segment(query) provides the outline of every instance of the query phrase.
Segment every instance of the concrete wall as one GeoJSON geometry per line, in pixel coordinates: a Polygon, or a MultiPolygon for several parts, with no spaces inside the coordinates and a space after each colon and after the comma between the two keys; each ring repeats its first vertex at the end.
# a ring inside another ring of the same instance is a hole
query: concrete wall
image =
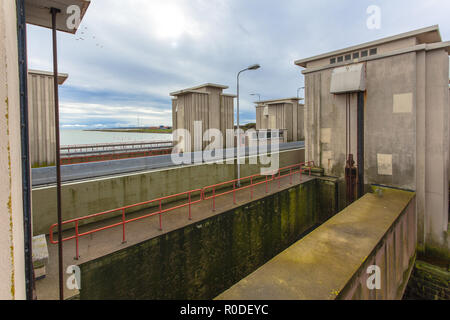
{"type": "Polygon", "coordinates": [[[22,173],[21,162],[20,117],[18,53],[18,46],[16,8],[15,1],[0,1],[0,8],[0,178],[2,182],[0,188],[0,299],[25,299],[25,273],[24,250],[23,211],[22,202],[22,173]]]}
{"type": "Polygon", "coordinates": [[[401,299],[413,267],[416,255],[416,234],[415,193],[383,188],[374,193],[366,195],[327,221],[319,227],[217,297],[218,300],[270,300],[274,299],[293,300],[332,300],[336,299],[371,300],[386,300],[401,299]],[[377,266],[379,270],[378,278],[380,286],[372,289],[367,285],[369,276],[374,275],[374,271],[370,271],[369,266],[377,266]]]}
{"type": "Polygon", "coordinates": [[[256,107],[256,130],[273,129],[283,129],[287,130],[287,142],[298,141],[304,140],[304,105],[300,104],[296,101],[290,103],[282,102],[274,104],[265,105],[263,102],[256,107]],[[269,115],[264,117],[264,108],[268,106],[269,115]]]}
{"type": "Polygon", "coordinates": [[[403,299],[408,300],[450,300],[450,272],[448,268],[441,267],[422,261],[417,260],[403,299]]]}
{"type": "MultiPolygon", "coordinates": [[[[63,184],[62,191],[62,213],[63,221],[92,214],[106,211],[162,197],[208,186],[235,179],[236,166],[225,164],[202,164],[161,170],[110,177],[72,183],[63,184]]],[[[33,231],[35,235],[48,234],[50,226],[56,223],[56,186],[33,188],[32,196],[33,231]]],[[[280,152],[280,168],[304,162],[304,150],[293,150],[280,152]]],[[[247,163],[241,165],[241,176],[244,177],[260,173],[261,165],[251,165],[247,163]]]]}
{"type": "MultiPolygon", "coordinates": [[[[188,131],[191,137],[183,137],[183,139],[180,151],[184,152],[197,151],[203,150],[205,143],[202,141],[204,132],[210,127],[209,118],[209,98],[207,93],[191,93],[177,97],[177,105],[178,111],[176,114],[177,119],[176,123],[177,127],[173,129],[184,129],[188,131]],[[195,141],[194,121],[201,121],[202,125],[201,132],[199,132],[200,136],[199,135],[195,141]]],[[[174,141],[179,141],[178,136],[174,136],[174,141]]]]}
{"type": "MultiPolygon", "coordinates": [[[[448,220],[448,149],[449,141],[448,54],[444,48],[434,49],[423,46],[404,51],[389,54],[387,48],[384,56],[372,56],[364,62],[366,69],[366,79],[364,133],[365,145],[364,162],[366,187],[370,183],[382,184],[417,191],[417,199],[419,243],[423,246],[426,241],[429,245],[450,248],[449,240],[447,236],[448,220]]],[[[330,89],[332,66],[317,70],[305,70],[306,102],[305,116],[306,146],[306,160],[311,160],[323,167],[327,175],[343,178],[346,158],[346,94],[336,95],[330,94],[330,89]]],[[[350,93],[351,124],[350,128],[352,137],[350,151],[357,161],[356,119],[357,93],[350,93]]],[[[402,42],[401,47],[407,44],[402,42]]]]}
{"type": "MultiPolygon", "coordinates": [[[[316,225],[318,213],[318,192],[320,188],[330,189],[334,187],[322,184],[320,180],[312,180],[305,183],[202,221],[92,261],[81,264],[82,280],[80,294],[81,300],[96,299],[211,299],[224,290],[250,273],[301,237],[304,232],[316,225]]],[[[333,195],[334,190],[325,192],[333,195]]]]}
{"type": "Polygon", "coordinates": [[[450,237],[448,237],[448,179],[447,174],[448,170],[449,148],[449,123],[447,120],[449,116],[449,97],[448,92],[449,66],[448,53],[443,50],[435,50],[437,51],[427,52],[426,61],[426,103],[425,108],[427,117],[425,121],[426,131],[425,151],[426,155],[425,189],[426,195],[425,199],[426,203],[424,218],[425,222],[425,233],[423,242],[426,246],[438,246],[446,248],[450,251],[450,237]],[[427,112],[431,107],[434,112],[427,112]]]}
{"type": "Polygon", "coordinates": [[[28,73],[29,120],[30,154],[30,162],[32,167],[54,166],[56,162],[56,153],[55,149],[56,145],[55,130],[54,105],[54,90],[53,77],[46,75],[34,73],[28,73]]]}
{"type": "MultiPolygon", "coordinates": [[[[410,47],[416,45],[418,42],[415,36],[403,39],[398,39],[394,41],[386,43],[376,45],[368,46],[358,46],[354,50],[348,51],[351,53],[359,52],[361,58],[361,52],[367,50],[374,48],[378,49],[377,50],[377,54],[382,54],[391,52],[395,50],[398,50],[410,47]]],[[[307,68],[317,68],[326,66],[330,64],[330,58],[326,58],[309,62],[307,64],[307,68]]],[[[337,59],[339,57],[344,57],[348,52],[344,53],[340,54],[332,56],[337,59]]]]}
{"type": "MultiPolygon", "coordinates": [[[[337,299],[350,300],[401,300],[403,297],[414,266],[416,258],[417,236],[417,226],[416,203],[415,198],[411,197],[412,200],[403,207],[400,214],[389,227],[373,251],[364,260],[361,266],[351,279],[338,295],[337,299]],[[367,283],[369,276],[374,274],[373,270],[369,275],[368,272],[370,266],[378,266],[380,269],[380,289],[373,290],[368,288],[367,283]]],[[[384,192],[390,192],[387,188],[384,192]]],[[[388,206],[388,210],[392,210],[388,206]]]]}
{"type": "Polygon", "coordinates": [[[221,95],[220,122],[220,131],[222,132],[224,139],[224,147],[228,148],[236,146],[235,140],[233,135],[226,135],[227,130],[234,129],[234,96],[226,95],[221,95]]]}
{"type": "MultiPolygon", "coordinates": [[[[226,129],[234,130],[234,96],[221,93],[224,88],[206,85],[198,87],[193,90],[188,89],[174,94],[177,98],[172,100],[173,124],[173,129],[185,129],[189,131],[190,135],[190,141],[187,139],[178,140],[181,138],[174,135],[174,141],[180,142],[177,150],[185,152],[203,150],[211,143],[207,141],[203,141],[203,134],[209,129],[218,129],[222,134],[224,147],[233,147],[234,141],[232,137],[226,137],[226,129]],[[202,121],[201,135],[195,141],[194,121],[202,121]]],[[[211,136],[205,136],[205,139],[211,140],[211,136]]]]}

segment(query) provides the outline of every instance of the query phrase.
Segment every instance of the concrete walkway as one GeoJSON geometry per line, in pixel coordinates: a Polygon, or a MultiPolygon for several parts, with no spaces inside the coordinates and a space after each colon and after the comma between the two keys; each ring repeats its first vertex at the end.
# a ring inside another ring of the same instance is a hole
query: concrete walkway
{"type": "MultiPolygon", "coordinates": [[[[192,220],[188,220],[189,214],[188,207],[176,209],[162,215],[162,231],[159,230],[159,215],[130,223],[126,225],[126,243],[122,244],[122,226],[102,231],[80,238],[79,245],[80,259],[75,261],[76,249],[75,239],[63,243],[64,257],[64,273],[69,265],[77,265],[100,257],[172,231],[203,220],[212,216],[220,214],[234,208],[251,202],[251,190],[247,189],[236,192],[236,205],[233,204],[233,194],[224,195],[216,198],[216,211],[212,211],[212,200],[205,200],[192,206],[192,220]]],[[[46,279],[35,281],[38,300],[54,300],[59,298],[58,271],[58,246],[51,244],[47,235],[47,242],[49,246],[49,261],[46,279]]],[[[300,183],[300,175],[296,174],[292,179],[285,177],[280,179],[280,188],[277,181],[269,182],[267,194],[265,184],[254,187],[253,192],[253,200],[261,199],[269,194],[273,194],[291,187],[315,179],[306,175],[302,175],[300,183]]],[[[121,217],[118,217],[87,225],[79,228],[80,233],[113,224],[121,221],[121,217]]],[[[126,215],[127,220],[153,212],[157,212],[156,208],[152,208],[126,215]]],[[[78,290],[68,290],[65,285],[65,300],[78,295],[78,290]]],[[[63,232],[63,238],[74,235],[73,231],[63,232]]],[[[167,204],[163,209],[173,207],[183,202],[167,204]]],[[[64,279],[65,283],[70,275],[65,273],[64,279]]],[[[57,233],[54,238],[57,239],[57,233]]]]}

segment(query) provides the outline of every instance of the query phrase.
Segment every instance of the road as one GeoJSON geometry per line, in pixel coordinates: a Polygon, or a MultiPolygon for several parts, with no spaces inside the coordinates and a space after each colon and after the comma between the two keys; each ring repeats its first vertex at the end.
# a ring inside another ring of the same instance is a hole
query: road
{"type": "MultiPolygon", "coordinates": [[[[181,164],[173,161],[172,155],[166,155],[138,158],[87,163],[61,166],[62,182],[71,182],[89,179],[116,175],[121,174],[132,173],[179,166],[213,162],[235,159],[236,148],[222,150],[223,152],[218,151],[205,161],[203,152],[195,152],[183,155],[183,163],[181,164]]],[[[32,186],[36,187],[56,184],[56,167],[47,167],[45,168],[36,168],[32,169],[32,186]]],[[[278,149],[281,151],[304,148],[304,142],[292,142],[290,143],[280,144],[278,149]]],[[[258,147],[248,147],[241,151],[242,156],[252,156],[258,154],[258,147]]],[[[268,152],[265,150],[261,150],[261,155],[268,152]]],[[[272,152],[277,152],[277,149],[272,152]]]]}

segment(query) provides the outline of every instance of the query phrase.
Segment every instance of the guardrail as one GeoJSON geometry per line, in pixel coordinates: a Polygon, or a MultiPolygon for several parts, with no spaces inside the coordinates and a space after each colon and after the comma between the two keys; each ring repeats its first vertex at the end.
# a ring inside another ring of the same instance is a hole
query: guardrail
{"type": "Polygon", "coordinates": [[[140,141],[138,142],[109,143],[95,144],[74,145],[66,146],[61,146],[60,150],[61,150],[62,155],[69,155],[74,153],[100,152],[101,151],[115,151],[122,150],[122,151],[139,149],[162,148],[160,147],[173,148],[173,141],[140,141]]]}
{"type": "MultiPolygon", "coordinates": [[[[126,224],[159,215],[159,230],[162,231],[162,215],[177,209],[188,207],[188,219],[192,220],[192,205],[208,200],[212,200],[213,211],[216,211],[216,198],[228,194],[233,193],[233,204],[236,204],[236,192],[251,188],[251,199],[253,199],[253,191],[254,187],[262,184],[266,184],[266,193],[268,193],[268,188],[269,182],[278,181],[278,188],[281,187],[280,179],[289,176],[291,185],[296,174],[299,174],[300,182],[302,177],[303,171],[308,171],[311,176],[311,167],[314,166],[314,162],[308,162],[281,168],[272,174],[270,180],[268,175],[258,174],[205,187],[201,189],[196,189],[148,201],[127,206],[62,222],[62,226],[73,224],[75,229],[75,235],[61,239],[64,242],[75,239],[76,243],[76,254],[75,259],[79,260],[79,238],[90,235],[98,232],[117,227],[122,226],[122,243],[126,243],[126,224]],[[79,231],[80,222],[106,215],[120,212],[122,218],[120,222],[81,233],[79,231]],[[157,204],[160,208],[155,212],[131,219],[126,220],[126,210],[150,204],[157,204]],[[163,209],[163,201],[172,200],[183,196],[187,198],[187,202],[169,208],[163,209]],[[218,189],[224,189],[233,186],[232,190],[216,193],[218,189]],[[192,200],[194,194],[199,194],[199,200],[192,200]],[[243,181],[249,183],[247,186],[241,186],[243,181]],[[262,182],[257,179],[262,177],[265,177],[262,182]],[[205,195],[212,192],[210,197],[205,195]],[[282,176],[281,172],[288,172],[282,176]],[[306,170],[302,169],[306,166],[306,170]]],[[[55,224],[50,227],[49,239],[52,244],[59,244],[53,238],[54,229],[59,224],[55,224]]]]}
{"type": "Polygon", "coordinates": [[[138,142],[108,143],[99,144],[81,145],[61,146],[61,165],[76,164],[92,162],[96,162],[116,160],[151,156],[156,155],[170,154],[173,147],[173,141],[140,141],[138,142]]]}
{"type": "Polygon", "coordinates": [[[171,154],[172,149],[162,148],[159,148],[146,151],[124,152],[117,151],[117,150],[113,152],[109,151],[105,152],[107,154],[100,153],[83,155],[79,155],[73,154],[68,157],[67,156],[61,158],[61,165],[68,165],[84,163],[101,162],[106,161],[119,160],[133,158],[145,157],[171,154]]]}

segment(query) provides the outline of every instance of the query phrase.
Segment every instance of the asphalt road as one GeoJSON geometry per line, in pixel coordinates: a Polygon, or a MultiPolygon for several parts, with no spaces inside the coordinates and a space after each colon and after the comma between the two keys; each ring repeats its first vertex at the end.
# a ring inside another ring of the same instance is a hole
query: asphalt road
{"type": "MultiPolygon", "coordinates": [[[[172,155],[166,155],[107,161],[69,165],[61,166],[62,182],[71,182],[128,173],[132,173],[151,170],[172,167],[202,163],[215,162],[221,160],[226,160],[236,158],[235,154],[236,148],[232,149],[224,149],[223,152],[218,152],[205,159],[203,152],[196,152],[183,154],[181,160],[173,162],[172,155]]],[[[47,167],[45,168],[36,168],[32,169],[32,186],[35,187],[39,186],[52,185],[56,183],[56,167],[47,167]]],[[[304,142],[292,142],[279,145],[279,151],[281,151],[304,148],[304,142]]],[[[245,156],[257,155],[258,151],[256,147],[248,147],[245,150],[245,156]]],[[[244,150],[241,150],[241,156],[244,156],[244,150]]],[[[260,153],[265,153],[263,149],[260,153]]]]}

